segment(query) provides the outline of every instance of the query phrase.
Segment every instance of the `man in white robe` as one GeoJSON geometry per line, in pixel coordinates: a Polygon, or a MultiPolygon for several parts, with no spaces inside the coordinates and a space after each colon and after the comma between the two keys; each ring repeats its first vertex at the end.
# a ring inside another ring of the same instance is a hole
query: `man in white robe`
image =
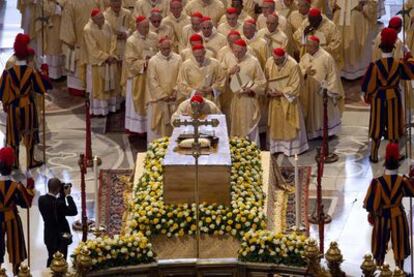
{"type": "Polygon", "coordinates": [[[120,93],[115,85],[115,77],[117,68],[116,65],[120,58],[116,55],[116,37],[110,26],[105,20],[103,13],[98,8],[94,8],[91,13],[91,18],[84,28],[84,37],[87,55],[86,90],[90,95],[90,113],[93,115],[101,115],[105,116],[110,112],[116,112],[120,107],[121,102],[120,93]]]}
{"type": "Polygon", "coordinates": [[[130,132],[142,134],[147,131],[147,118],[145,101],[146,93],[146,84],[148,61],[157,51],[157,47],[158,41],[157,36],[154,32],[149,32],[149,22],[147,18],[143,16],[138,16],[136,19],[136,30],[127,40],[125,51],[123,78],[122,79],[126,87],[126,96],[125,129],[130,132]]]}
{"type": "Polygon", "coordinates": [[[280,48],[275,48],[272,52],[273,57],[268,59],[265,68],[265,73],[267,81],[267,89],[266,93],[269,98],[269,114],[267,120],[270,148],[270,153],[282,153],[287,156],[297,155],[303,153],[309,148],[300,99],[300,95],[303,88],[303,79],[300,67],[295,60],[286,53],[284,49],[280,48]]]}
{"type": "Polygon", "coordinates": [[[170,136],[172,132],[170,121],[172,115],[175,110],[175,104],[177,96],[177,80],[178,74],[182,61],[179,54],[172,52],[172,42],[168,38],[160,39],[159,47],[160,51],[148,61],[146,98],[148,122],[147,123],[147,143],[150,143],[154,140],[166,136],[170,136]]]}
{"type": "Polygon", "coordinates": [[[320,46],[319,38],[315,36],[307,36],[306,53],[301,59],[299,64],[305,80],[305,84],[302,99],[305,117],[305,123],[308,135],[308,139],[314,139],[323,136],[323,90],[327,89],[328,103],[327,107],[328,111],[328,136],[337,135],[341,128],[341,121],[344,104],[344,92],[342,84],[335,61],[331,55],[320,46]]]}

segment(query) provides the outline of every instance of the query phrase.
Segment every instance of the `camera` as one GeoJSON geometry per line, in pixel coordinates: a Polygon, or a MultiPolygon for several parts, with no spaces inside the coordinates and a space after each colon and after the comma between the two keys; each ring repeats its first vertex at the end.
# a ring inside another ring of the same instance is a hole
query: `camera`
{"type": "Polygon", "coordinates": [[[72,188],[72,183],[63,183],[62,186],[64,190],[67,190],[68,188],[72,188]]]}
{"type": "Polygon", "coordinates": [[[61,186],[61,192],[60,190],[61,195],[65,195],[65,191],[69,189],[70,188],[72,188],[72,183],[62,183],[61,186]]]}

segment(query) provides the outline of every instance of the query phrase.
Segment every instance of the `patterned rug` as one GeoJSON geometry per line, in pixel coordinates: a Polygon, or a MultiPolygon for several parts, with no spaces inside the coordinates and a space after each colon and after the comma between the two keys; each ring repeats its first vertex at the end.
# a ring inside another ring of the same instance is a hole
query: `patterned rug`
{"type": "Polygon", "coordinates": [[[130,189],[127,184],[132,173],[132,169],[106,169],[100,171],[99,182],[99,209],[98,214],[100,221],[100,223],[106,227],[106,232],[110,235],[119,234],[121,231],[124,220],[123,220],[125,208],[124,199],[127,193],[129,193],[130,189]]]}
{"type": "MultiPolygon", "coordinates": [[[[266,213],[268,217],[268,229],[278,232],[284,232],[294,227],[296,218],[295,213],[295,207],[296,201],[295,196],[294,177],[294,167],[288,166],[279,167],[277,164],[277,160],[273,155],[269,174],[269,185],[267,193],[268,201],[267,209],[266,213]]],[[[301,217],[302,225],[307,231],[309,228],[309,224],[307,219],[308,209],[308,194],[311,170],[311,166],[299,166],[298,171],[300,187],[301,187],[301,217]]]]}
{"type": "MultiPolygon", "coordinates": [[[[301,216],[302,224],[307,231],[309,228],[308,216],[309,211],[308,202],[308,195],[310,179],[311,171],[311,166],[300,166],[298,169],[299,178],[299,182],[302,190],[300,196],[301,194],[301,216]]],[[[295,211],[296,201],[295,192],[288,192],[288,196],[286,210],[286,230],[288,230],[295,226],[296,222],[296,215],[295,211]]],[[[290,181],[294,183],[294,167],[283,167],[281,170],[283,175],[285,179],[290,181]]]]}

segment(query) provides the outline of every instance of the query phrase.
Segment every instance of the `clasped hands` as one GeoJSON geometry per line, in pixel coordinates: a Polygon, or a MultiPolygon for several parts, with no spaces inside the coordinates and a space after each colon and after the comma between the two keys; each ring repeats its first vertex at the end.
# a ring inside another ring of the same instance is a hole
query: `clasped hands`
{"type": "Polygon", "coordinates": [[[283,96],[283,93],[282,92],[275,89],[267,89],[267,95],[271,97],[279,97],[283,96]]]}

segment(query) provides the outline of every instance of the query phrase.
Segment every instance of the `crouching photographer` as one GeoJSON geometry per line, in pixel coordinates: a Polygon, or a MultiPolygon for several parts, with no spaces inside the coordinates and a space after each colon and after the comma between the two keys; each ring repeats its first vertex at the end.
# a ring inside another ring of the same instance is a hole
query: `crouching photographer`
{"type": "Polygon", "coordinates": [[[65,216],[77,216],[77,208],[72,197],[70,196],[71,192],[72,184],[68,183],[62,183],[58,178],[53,178],[48,181],[48,193],[39,197],[38,204],[40,212],[44,221],[44,242],[48,251],[47,267],[49,267],[53,258],[53,256],[57,251],[61,252],[66,259],[68,246],[72,243],[72,236],[69,224],[65,216]]]}

